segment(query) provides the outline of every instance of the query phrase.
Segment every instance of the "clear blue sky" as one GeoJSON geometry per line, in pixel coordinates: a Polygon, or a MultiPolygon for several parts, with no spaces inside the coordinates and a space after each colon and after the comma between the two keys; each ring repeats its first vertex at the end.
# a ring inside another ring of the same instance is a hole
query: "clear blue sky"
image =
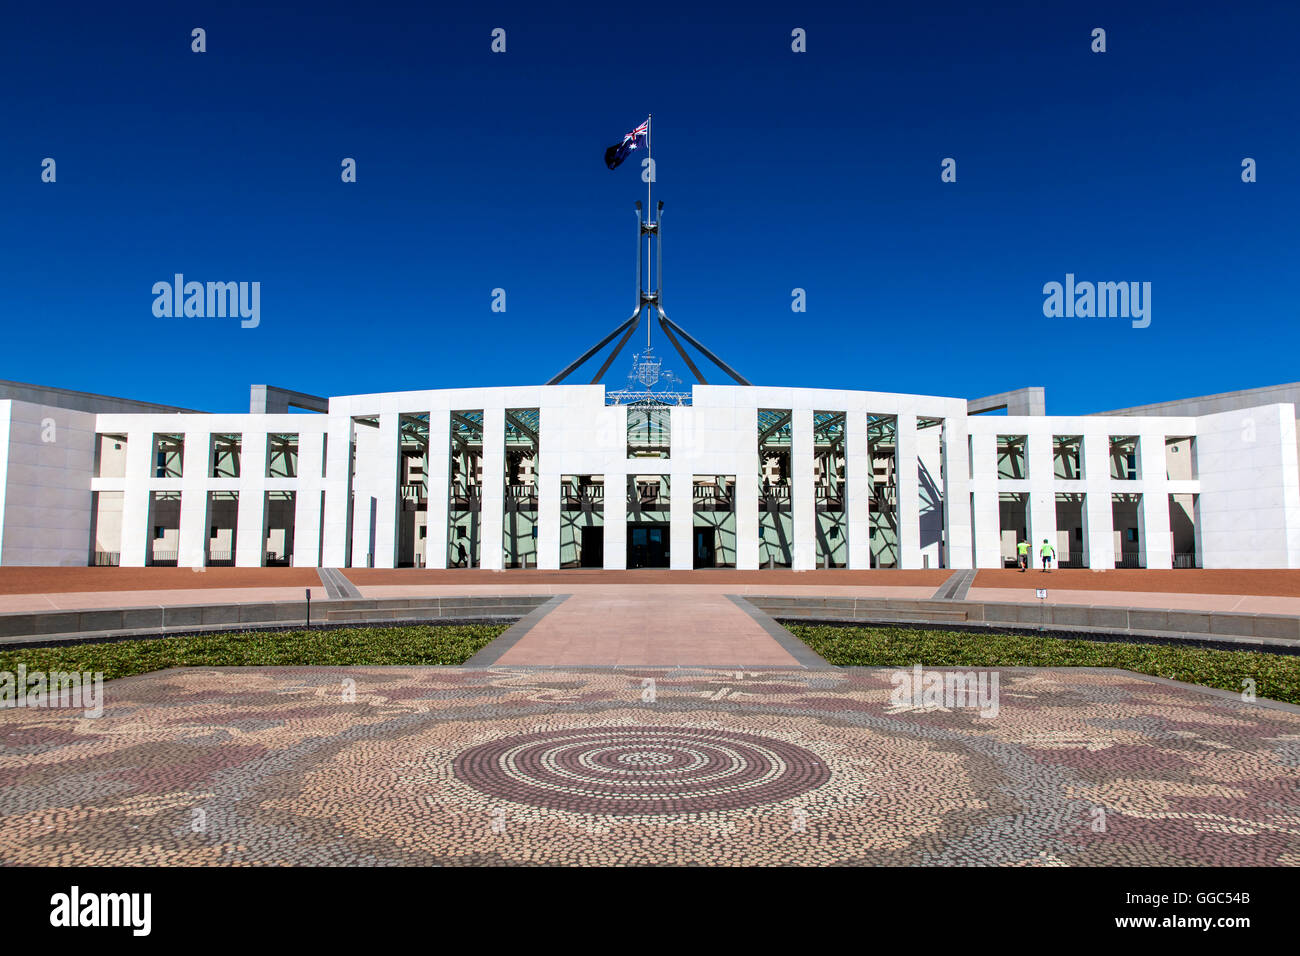
{"type": "MultiPolygon", "coordinates": [[[[645,195],[635,161],[608,172],[602,151],[651,112],[666,239],[665,303],[669,314],[757,383],[977,396],[1034,383],[1048,386],[1048,410],[1062,415],[1295,380],[1300,167],[1295,52],[1300,5],[1288,2],[1051,3],[785,4],[586,3],[469,5],[364,3],[11,4],[0,37],[1,377],[216,410],[246,410],[248,384],[269,383],[320,394],[543,382],[627,315],[632,299],[633,201],[645,195]],[[243,330],[235,320],[154,318],[151,285],[180,271],[190,280],[261,281],[261,327],[243,330]],[[1085,280],[1152,282],[1152,321],[1044,318],[1042,285],[1070,272],[1085,280]],[[358,183],[340,182],[342,157],[358,160],[358,183]],[[1241,183],[1242,157],[1258,160],[1258,183],[1241,183]],[[490,53],[491,28],[507,29],[507,53],[490,53]],[[192,27],[207,29],[207,53],[190,52],[192,27]],[[807,289],[807,314],[790,312],[792,288],[807,289]],[[956,158],[958,182],[940,183],[942,158],[956,158]],[[1107,53],[1090,52],[1092,28],[1107,29],[1107,53]],[[792,28],[806,29],[808,53],[790,52],[792,28]],[[45,156],[57,160],[57,183],[39,181],[45,156]],[[489,311],[495,287],[507,290],[506,314],[489,311]]],[[[620,385],[628,367],[622,357],[605,381],[620,385]]]]}

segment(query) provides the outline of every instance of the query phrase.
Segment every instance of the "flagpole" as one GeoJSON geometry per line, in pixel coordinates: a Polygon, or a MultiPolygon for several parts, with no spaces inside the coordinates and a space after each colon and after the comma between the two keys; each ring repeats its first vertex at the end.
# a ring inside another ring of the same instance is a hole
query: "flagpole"
{"type": "MultiPolygon", "coordinates": [[[[653,114],[648,114],[647,125],[647,157],[650,161],[648,165],[646,214],[648,218],[653,215],[653,207],[651,201],[651,192],[654,175],[654,167],[652,157],[652,120],[653,114]]],[[[648,285],[652,272],[652,264],[651,259],[654,239],[653,235],[647,235],[647,241],[646,280],[648,285]]],[[[651,347],[651,314],[647,312],[646,328],[647,332],[647,350],[651,347]]]]}

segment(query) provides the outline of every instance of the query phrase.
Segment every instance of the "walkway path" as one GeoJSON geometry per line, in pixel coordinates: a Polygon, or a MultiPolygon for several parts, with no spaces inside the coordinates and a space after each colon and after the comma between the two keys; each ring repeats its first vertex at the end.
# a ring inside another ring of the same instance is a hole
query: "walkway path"
{"type": "Polygon", "coordinates": [[[646,586],[585,587],[549,610],[539,612],[514,627],[470,663],[533,666],[647,666],[791,667],[824,664],[762,613],[747,609],[722,594],[694,587],[646,586]]]}

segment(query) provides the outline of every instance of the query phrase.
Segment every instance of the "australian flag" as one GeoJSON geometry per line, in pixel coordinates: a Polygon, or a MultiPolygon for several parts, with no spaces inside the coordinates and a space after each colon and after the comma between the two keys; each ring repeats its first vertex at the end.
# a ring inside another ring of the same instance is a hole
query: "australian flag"
{"type": "Polygon", "coordinates": [[[615,169],[625,160],[632,150],[647,145],[649,121],[647,121],[625,135],[620,143],[608,147],[605,151],[604,157],[606,166],[611,170],[615,169]]]}

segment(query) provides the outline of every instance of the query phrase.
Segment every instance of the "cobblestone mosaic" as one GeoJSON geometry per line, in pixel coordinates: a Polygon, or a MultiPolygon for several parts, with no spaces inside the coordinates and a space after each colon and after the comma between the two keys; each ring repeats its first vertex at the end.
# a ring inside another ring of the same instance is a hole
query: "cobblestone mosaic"
{"type": "Polygon", "coordinates": [[[784,741],[710,729],[628,726],[604,728],[584,728],[508,737],[468,749],[455,760],[456,776],[475,788],[508,801],[555,809],[619,815],[678,813],[751,807],[795,797],[826,782],[830,774],[824,762],[808,751],[784,741]]]}
{"type": "Polygon", "coordinates": [[[549,670],[394,667],[172,670],[108,683],[103,716],[93,720],[69,709],[0,709],[0,861],[9,864],[178,864],[529,865],[533,864],[1300,865],[1300,715],[1113,672],[1001,669],[997,715],[897,700],[890,671],[549,670]]]}

